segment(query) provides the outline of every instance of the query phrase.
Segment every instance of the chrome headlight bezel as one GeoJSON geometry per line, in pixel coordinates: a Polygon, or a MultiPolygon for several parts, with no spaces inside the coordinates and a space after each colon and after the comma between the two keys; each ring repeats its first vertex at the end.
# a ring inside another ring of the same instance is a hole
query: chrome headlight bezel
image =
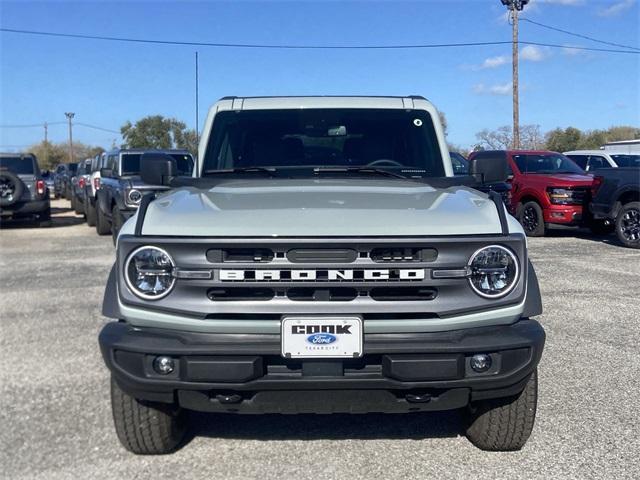
{"type": "Polygon", "coordinates": [[[143,193],[139,190],[135,188],[130,188],[125,191],[126,203],[135,206],[139,206],[143,197],[143,193]]]}
{"type": "Polygon", "coordinates": [[[491,299],[499,299],[504,297],[510,293],[517,285],[520,279],[520,265],[517,255],[510,249],[501,245],[494,245],[496,244],[484,246],[477,250],[471,255],[467,264],[467,268],[469,272],[468,282],[473,291],[478,295],[484,298],[491,299]],[[474,270],[472,266],[479,254],[488,249],[498,249],[504,251],[511,259],[515,268],[515,273],[512,282],[503,290],[495,294],[490,294],[478,289],[472,280],[474,270]]]}
{"type": "Polygon", "coordinates": [[[153,301],[161,299],[167,296],[173,289],[175,287],[176,279],[173,274],[176,267],[175,262],[170,254],[165,250],[159,247],[151,245],[144,245],[135,249],[128,255],[124,265],[123,277],[128,288],[135,296],[141,299],[153,301]],[[137,254],[144,250],[149,250],[147,249],[155,250],[166,256],[171,266],[171,282],[168,288],[158,295],[150,295],[141,291],[135,287],[129,276],[129,269],[131,262],[137,254]]]}

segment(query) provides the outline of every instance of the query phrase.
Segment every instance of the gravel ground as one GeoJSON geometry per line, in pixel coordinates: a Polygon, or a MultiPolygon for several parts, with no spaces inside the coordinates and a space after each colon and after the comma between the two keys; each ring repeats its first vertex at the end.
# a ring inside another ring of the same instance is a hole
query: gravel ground
{"type": "Polygon", "coordinates": [[[530,240],[530,253],[541,283],[545,312],[540,318],[549,336],[540,369],[540,395],[537,424],[525,449],[514,453],[487,453],[477,450],[460,434],[462,427],[459,413],[345,416],[224,416],[192,414],[193,439],[179,452],[165,457],[137,457],[126,452],[118,443],[112,423],[108,393],[108,375],[98,351],[97,334],[106,320],[99,313],[104,284],[114,256],[110,237],[101,237],[67,209],[68,202],[56,201],[54,228],[4,227],[0,233],[0,351],[3,355],[0,374],[0,475],[9,478],[195,478],[207,476],[229,479],[242,478],[350,479],[393,478],[636,478],[640,467],[640,434],[638,380],[640,361],[637,350],[640,314],[640,252],[619,247],[612,236],[602,240],[574,230],[557,230],[548,238],[530,240]]]}

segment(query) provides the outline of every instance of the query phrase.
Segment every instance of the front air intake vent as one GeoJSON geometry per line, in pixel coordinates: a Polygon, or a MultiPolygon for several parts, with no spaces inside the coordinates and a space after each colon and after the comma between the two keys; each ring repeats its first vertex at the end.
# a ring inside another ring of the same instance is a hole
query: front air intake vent
{"type": "Polygon", "coordinates": [[[427,301],[435,299],[437,295],[437,291],[435,288],[423,287],[377,287],[370,290],[369,294],[372,299],[378,301],[427,301]]]}
{"type": "Polygon", "coordinates": [[[289,250],[286,255],[288,260],[293,263],[352,263],[358,258],[358,251],[351,249],[310,249],[301,248],[289,250]]]}
{"type": "Polygon", "coordinates": [[[254,288],[234,287],[232,288],[213,288],[207,291],[208,298],[213,301],[250,301],[255,300],[262,301],[271,300],[275,295],[274,290],[270,288],[254,288]]]}
{"type": "Polygon", "coordinates": [[[436,249],[430,248],[423,249],[415,248],[390,248],[375,248],[371,251],[370,256],[373,261],[381,263],[390,262],[432,262],[436,260],[438,254],[436,249]]]}
{"type": "Polygon", "coordinates": [[[307,288],[289,288],[286,293],[289,299],[295,301],[350,301],[355,299],[358,295],[357,289],[351,288],[329,288],[325,289],[307,288]]]}
{"type": "Polygon", "coordinates": [[[274,254],[273,250],[265,248],[230,248],[226,249],[211,249],[207,251],[206,256],[208,261],[214,263],[232,262],[255,263],[263,263],[270,262],[274,259],[274,254]]]}

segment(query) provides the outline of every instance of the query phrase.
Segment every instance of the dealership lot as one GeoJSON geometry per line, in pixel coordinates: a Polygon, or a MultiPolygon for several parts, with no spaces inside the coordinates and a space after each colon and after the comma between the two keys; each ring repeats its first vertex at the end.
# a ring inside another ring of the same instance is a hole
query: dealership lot
{"type": "Polygon", "coordinates": [[[209,475],[218,478],[459,478],[463,476],[490,478],[633,478],[640,469],[638,373],[640,368],[637,346],[640,333],[640,252],[618,246],[613,236],[601,239],[580,230],[555,230],[550,237],[530,239],[530,253],[541,283],[545,313],[540,319],[547,331],[547,345],[540,370],[540,400],[537,422],[531,440],[520,453],[486,453],[476,449],[463,436],[459,413],[344,416],[224,416],[192,414],[193,439],[178,453],[163,457],[136,457],[124,451],[116,438],[111,419],[107,373],[97,347],[97,334],[105,321],[99,313],[105,281],[114,258],[111,236],[99,237],[67,209],[68,201],[55,201],[53,229],[38,229],[20,225],[0,230],[0,341],[2,345],[0,459],[3,475],[12,478],[131,478],[170,477],[193,478],[209,475]]]}

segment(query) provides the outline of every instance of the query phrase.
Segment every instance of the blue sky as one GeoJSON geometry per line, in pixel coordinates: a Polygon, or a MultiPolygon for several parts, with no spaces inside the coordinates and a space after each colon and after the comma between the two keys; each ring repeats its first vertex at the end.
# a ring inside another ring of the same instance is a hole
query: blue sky
{"type": "MultiPolygon", "coordinates": [[[[493,41],[510,40],[511,30],[499,0],[461,0],[405,2],[202,2],[174,1],[152,2],[62,1],[30,2],[0,1],[0,24],[6,28],[170,40],[239,43],[336,44],[402,44],[493,41]]],[[[198,46],[200,62],[200,126],[209,106],[223,95],[381,94],[386,95],[420,94],[430,99],[449,119],[449,141],[465,146],[473,145],[478,130],[511,124],[511,82],[510,45],[443,49],[326,51],[226,49],[198,46]]],[[[18,125],[65,121],[64,111],[75,111],[76,121],[116,130],[127,120],[133,121],[151,113],[179,118],[194,127],[194,47],[153,45],[57,38],[0,33],[0,125],[18,125]]],[[[523,47],[521,67],[521,123],[540,125],[543,131],[559,126],[591,129],[623,124],[640,126],[640,55],[572,51],[539,47],[523,47]]],[[[523,15],[533,20],[613,42],[639,47],[640,12],[638,0],[532,0],[523,15]]],[[[520,39],[565,45],[607,47],[521,22],[520,39]]],[[[0,128],[0,149],[17,149],[42,140],[43,128],[0,128]]],[[[108,147],[119,135],[76,125],[73,137],[83,142],[108,147]]],[[[51,141],[66,141],[67,129],[64,124],[49,127],[51,141]]]]}

